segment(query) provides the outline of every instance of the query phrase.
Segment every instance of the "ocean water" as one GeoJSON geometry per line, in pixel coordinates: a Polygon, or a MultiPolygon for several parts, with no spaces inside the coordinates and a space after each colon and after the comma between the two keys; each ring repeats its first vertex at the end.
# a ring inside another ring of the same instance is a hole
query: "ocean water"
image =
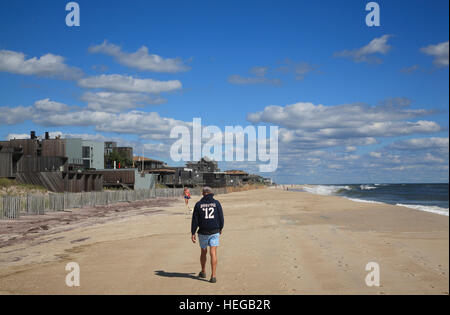
{"type": "Polygon", "coordinates": [[[303,187],[299,190],[321,195],[332,195],[341,196],[357,202],[374,203],[383,203],[408,207],[413,209],[430,212],[447,216],[449,215],[449,184],[365,184],[353,185],[309,185],[303,187]]]}

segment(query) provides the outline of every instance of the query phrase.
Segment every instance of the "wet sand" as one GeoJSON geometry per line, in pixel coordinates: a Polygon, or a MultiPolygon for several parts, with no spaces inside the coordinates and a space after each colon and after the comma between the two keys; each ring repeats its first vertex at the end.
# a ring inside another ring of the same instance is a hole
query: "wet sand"
{"type": "Polygon", "coordinates": [[[183,200],[156,200],[132,204],[121,204],[110,208],[80,209],[71,212],[21,219],[17,221],[0,221],[0,293],[5,294],[449,294],[449,221],[447,217],[396,206],[358,203],[340,197],[312,195],[308,193],[266,189],[241,192],[217,196],[224,208],[225,226],[219,250],[218,283],[212,284],[194,277],[199,271],[199,247],[190,241],[190,217],[186,213],[183,200]],[[69,288],[64,284],[67,273],[64,268],[68,262],[77,262],[81,270],[81,286],[69,288]],[[377,262],[380,267],[381,282],[379,287],[368,287],[364,281],[368,273],[364,268],[368,262],[377,262]]]}

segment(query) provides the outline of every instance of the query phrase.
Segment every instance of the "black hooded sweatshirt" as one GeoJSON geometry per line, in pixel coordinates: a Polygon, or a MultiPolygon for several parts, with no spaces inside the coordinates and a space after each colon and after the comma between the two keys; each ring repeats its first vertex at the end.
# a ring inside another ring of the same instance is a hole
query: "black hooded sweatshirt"
{"type": "Polygon", "coordinates": [[[198,227],[198,234],[209,235],[220,233],[224,226],[224,218],[222,208],[220,202],[213,198],[214,194],[208,194],[202,198],[199,202],[197,202],[194,208],[192,219],[191,230],[192,236],[196,233],[198,227]]]}

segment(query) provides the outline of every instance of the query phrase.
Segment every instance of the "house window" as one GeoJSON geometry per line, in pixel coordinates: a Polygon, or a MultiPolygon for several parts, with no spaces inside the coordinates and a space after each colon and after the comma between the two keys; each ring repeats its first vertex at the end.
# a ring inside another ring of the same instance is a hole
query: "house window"
{"type": "Polygon", "coordinates": [[[86,146],[83,146],[82,149],[82,157],[85,158],[90,158],[91,156],[91,148],[86,146]]]}

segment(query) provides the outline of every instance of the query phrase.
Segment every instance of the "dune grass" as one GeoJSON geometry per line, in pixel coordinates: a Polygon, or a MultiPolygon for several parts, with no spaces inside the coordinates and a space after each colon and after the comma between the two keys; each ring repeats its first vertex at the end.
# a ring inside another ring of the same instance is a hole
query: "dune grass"
{"type": "Polygon", "coordinates": [[[47,189],[44,187],[36,185],[20,183],[13,179],[4,178],[0,178],[0,191],[5,193],[7,194],[12,193],[12,191],[21,193],[25,193],[30,191],[47,192],[47,189]]]}

